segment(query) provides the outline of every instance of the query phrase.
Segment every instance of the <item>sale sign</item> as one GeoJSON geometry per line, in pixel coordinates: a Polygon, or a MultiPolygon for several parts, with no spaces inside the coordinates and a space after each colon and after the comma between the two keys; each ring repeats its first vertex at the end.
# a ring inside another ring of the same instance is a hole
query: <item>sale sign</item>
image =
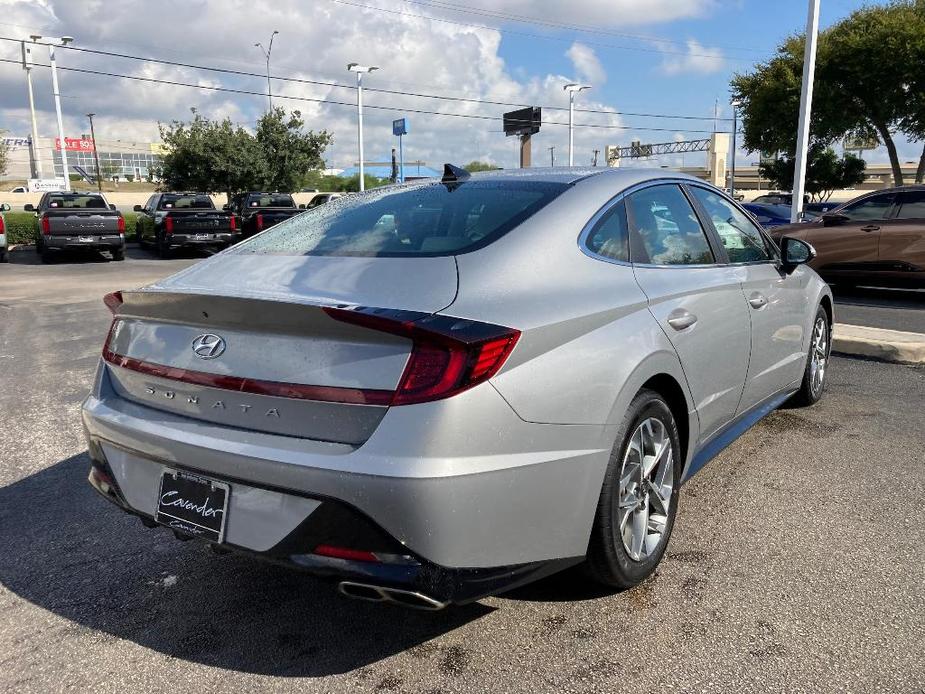
{"type": "MultiPolygon", "coordinates": [[[[89,138],[65,138],[65,147],[66,151],[81,151],[92,152],[95,148],[94,141],[89,138]]],[[[55,146],[57,150],[61,150],[60,138],[55,138],[55,146]]]]}

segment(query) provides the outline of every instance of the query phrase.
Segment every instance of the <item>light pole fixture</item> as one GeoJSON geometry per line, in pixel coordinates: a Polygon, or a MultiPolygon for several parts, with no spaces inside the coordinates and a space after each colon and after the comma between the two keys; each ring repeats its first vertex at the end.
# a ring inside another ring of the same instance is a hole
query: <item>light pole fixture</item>
{"type": "Polygon", "coordinates": [[[356,73],[357,81],[357,102],[358,124],[359,175],[359,191],[365,191],[364,170],[363,124],[362,103],[362,78],[363,74],[379,69],[377,66],[363,66],[356,63],[349,63],[346,70],[356,73]]]}
{"type": "Polygon", "coordinates": [[[64,131],[56,67],[55,46],[65,46],[75,40],[71,36],[51,37],[33,34],[29,36],[36,44],[48,45],[52,79],[53,91],[56,111],[62,169],[65,191],[70,191],[70,184],[66,148],[66,143],[64,131]]]}
{"type": "Polygon", "coordinates": [[[802,214],[810,134],[810,127],[818,36],[820,0],[808,0],[808,7],[806,28],[800,105],[795,162],[794,181],[792,192],[791,223],[800,221],[802,214]]]}
{"type": "Polygon", "coordinates": [[[737,100],[732,100],[731,103],[733,117],[732,122],[731,153],[730,182],[729,188],[730,194],[734,199],[735,189],[736,154],[737,120],[737,112],[741,102],[737,100]]]}
{"type": "Polygon", "coordinates": [[[33,178],[42,179],[42,170],[40,154],[38,147],[38,135],[33,88],[31,77],[32,61],[32,50],[25,40],[21,42],[22,60],[22,65],[26,74],[32,133],[30,146],[31,164],[31,174],[33,178]]]}
{"type": "Polygon", "coordinates": [[[565,84],[563,88],[569,95],[569,147],[568,164],[570,167],[574,165],[574,104],[575,94],[584,90],[592,88],[588,85],[584,85],[576,83],[565,84]]]}
{"type": "Polygon", "coordinates": [[[88,113],[87,115],[90,124],[91,138],[93,141],[93,149],[96,173],[97,184],[99,193],[102,193],[101,176],[101,170],[99,161],[98,150],[94,127],[93,118],[96,114],[94,113],[88,113]]]}
{"type": "Polygon", "coordinates": [[[270,67],[270,60],[272,52],[273,42],[276,35],[280,33],[275,29],[271,35],[267,48],[265,48],[261,42],[255,43],[254,46],[260,48],[266,59],[266,66],[268,90],[268,99],[269,111],[272,111],[272,97],[271,90],[270,67]]]}

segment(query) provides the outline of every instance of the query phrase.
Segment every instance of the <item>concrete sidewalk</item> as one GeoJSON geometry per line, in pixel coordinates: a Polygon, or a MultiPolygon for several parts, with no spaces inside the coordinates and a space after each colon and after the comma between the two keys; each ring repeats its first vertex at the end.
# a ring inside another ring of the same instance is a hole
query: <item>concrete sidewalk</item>
{"type": "Polygon", "coordinates": [[[872,358],[884,361],[909,364],[925,364],[925,334],[836,323],[834,327],[832,352],[872,358]]]}

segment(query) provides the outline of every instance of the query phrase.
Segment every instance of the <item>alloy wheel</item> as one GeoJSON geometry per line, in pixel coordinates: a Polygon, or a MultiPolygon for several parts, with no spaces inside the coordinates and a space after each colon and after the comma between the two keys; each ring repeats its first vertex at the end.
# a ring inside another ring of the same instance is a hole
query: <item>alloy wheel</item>
{"type": "Polygon", "coordinates": [[[810,385],[813,395],[817,396],[822,391],[828,359],[828,327],[824,318],[820,316],[816,320],[814,327],[811,343],[810,366],[810,385]]]}
{"type": "Polygon", "coordinates": [[[635,561],[643,561],[656,551],[663,539],[668,521],[674,481],[674,452],[671,438],[665,424],[654,416],[642,422],[635,430],[628,443],[622,464],[619,487],[619,497],[618,530],[629,557],[635,561]]]}

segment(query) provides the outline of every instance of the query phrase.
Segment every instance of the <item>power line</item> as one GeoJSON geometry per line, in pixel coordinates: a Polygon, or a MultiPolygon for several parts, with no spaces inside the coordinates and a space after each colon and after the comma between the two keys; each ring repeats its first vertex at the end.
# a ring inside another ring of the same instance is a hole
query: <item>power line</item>
{"type": "MultiPolygon", "coordinates": [[[[265,79],[266,74],[241,70],[203,65],[101,50],[68,45],[61,48],[71,51],[133,60],[233,75],[265,79]]],[[[459,97],[368,87],[364,91],[401,96],[510,107],[525,107],[531,104],[499,101],[469,97],[459,97]]],[[[616,111],[611,111],[600,109],[575,109],[575,112],[613,116],[656,118],[675,120],[696,120],[709,121],[714,119],[708,116],[700,116],[616,111]]],[[[279,81],[355,90],[355,85],[287,76],[271,75],[271,79],[279,81]]],[[[555,111],[568,111],[567,107],[541,106],[545,109],[555,111]]],[[[0,40],[18,42],[19,40],[9,37],[0,37],[0,40]]],[[[721,118],[718,120],[731,121],[731,118],[721,118]]]]}
{"type": "MultiPolygon", "coordinates": [[[[195,84],[134,75],[130,75],[75,67],[59,66],[58,70],[125,79],[142,82],[185,87],[195,89],[267,97],[267,92],[208,85],[195,84]]],[[[377,110],[460,118],[499,121],[504,119],[500,116],[494,116],[433,111],[429,110],[366,104],[366,108],[377,110]]],[[[577,123],[574,127],[601,129],[632,130],[660,132],[677,132],[678,128],[665,128],[603,124],[577,123]]],[[[279,94],[278,98],[289,100],[350,107],[355,109],[356,103],[337,101],[308,97],[279,94]]],[[[568,122],[550,121],[542,121],[544,125],[568,126],[568,122]]],[[[20,61],[12,59],[0,59],[2,63],[19,64],[20,61]]],[[[697,130],[687,129],[683,132],[712,133],[712,130],[697,130]]],[[[33,67],[51,67],[47,64],[33,63],[33,67]]]]}

